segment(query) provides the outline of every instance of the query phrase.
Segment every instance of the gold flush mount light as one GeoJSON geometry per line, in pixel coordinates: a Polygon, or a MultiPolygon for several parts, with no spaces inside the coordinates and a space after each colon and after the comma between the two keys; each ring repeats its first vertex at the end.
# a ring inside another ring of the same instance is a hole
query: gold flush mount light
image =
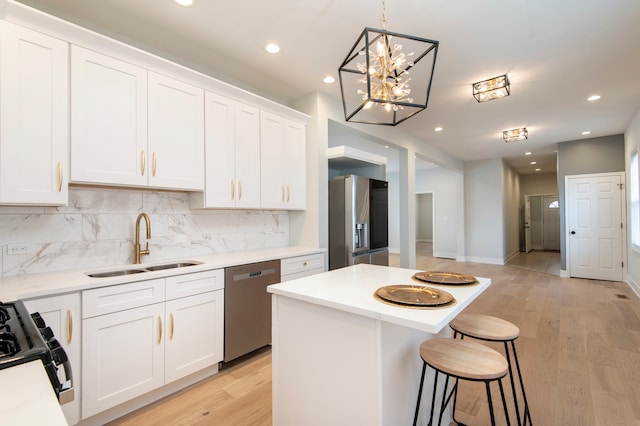
{"type": "Polygon", "coordinates": [[[365,28],[349,52],[339,69],[342,101],[346,120],[352,122],[395,126],[421,111],[427,108],[439,42],[427,39],[388,31],[385,6],[385,0],[382,0],[382,15],[381,19],[382,29],[365,28]]]}
{"type": "Polygon", "coordinates": [[[528,139],[528,130],[525,128],[520,128],[504,131],[503,132],[503,138],[505,142],[509,142],[520,141],[528,139]]]}
{"type": "Polygon", "coordinates": [[[483,102],[508,96],[510,95],[510,83],[507,75],[502,75],[497,77],[475,83],[472,85],[474,98],[479,102],[483,102]]]}

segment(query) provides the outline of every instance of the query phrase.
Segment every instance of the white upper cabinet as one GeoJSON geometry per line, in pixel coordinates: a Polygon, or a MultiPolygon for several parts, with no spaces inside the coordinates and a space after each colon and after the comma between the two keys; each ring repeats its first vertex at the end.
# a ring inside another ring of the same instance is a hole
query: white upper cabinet
{"type": "Polygon", "coordinates": [[[5,21],[0,21],[0,204],[43,205],[65,205],[68,201],[68,146],[69,142],[68,123],[68,43],[5,21]]]}
{"type": "Polygon", "coordinates": [[[190,190],[202,190],[204,185],[204,165],[203,161],[204,143],[203,90],[106,55],[73,45],[71,52],[71,181],[76,182],[111,185],[136,186],[190,190]]]}
{"type": "Polygon", "coordinates": [[[260,128],[259,109],[210,92],[205,92],[205,159],[206,169],[204,194],[191,194],[191,207],[196,208],[260,208],[260,128]]]}
{"type": "Polygon", "coordinates": [[[75,182],[122,185],[143,186],[147,184],[146,164],[147,160],[147,70],[96,52],[72,45],[71,50],[71,180],[75,182]]]}
{"type": "Polygon", "coordinates": [[[261,208],[266,209],[304,210],[306,206],[306,125],[265,111],[261,111],[261,208]]]}
{"type": "Polygon", "coordinates": [[[153,187],[195,190],[204,190],[204,90],[174,79],[151,72],[148,72],[148,145],[150,156],[149,185],[153,187]]]}

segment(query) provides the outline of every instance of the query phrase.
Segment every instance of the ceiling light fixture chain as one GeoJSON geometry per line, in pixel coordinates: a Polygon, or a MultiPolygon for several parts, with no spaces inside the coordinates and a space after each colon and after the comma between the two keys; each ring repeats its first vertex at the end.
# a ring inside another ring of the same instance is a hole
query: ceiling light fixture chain
{"type": "Polygon", "coordinates": [[[381,25],[383,30],[387,30],[387,25],[388,21],[386,15],[386,0],[382,0],[382,6],[381,25]]]}

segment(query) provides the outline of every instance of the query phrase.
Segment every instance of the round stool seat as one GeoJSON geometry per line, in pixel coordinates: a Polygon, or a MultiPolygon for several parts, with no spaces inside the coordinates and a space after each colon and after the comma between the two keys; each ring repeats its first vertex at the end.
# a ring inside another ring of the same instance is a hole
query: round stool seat
{"type": "Polygon", "coordinates": [[[510,341],[519,337],[519,328],[510,322],[496,317],[486,315],[472,314],[460,314],[449,323],[450,327],[455,331],[464,335],[488,341],[510,341]]]}
{"type": "Polygon", "coordinates": [[[453,339],[441,338],[428,340],[422,343],[420,347],[420,354],[423,360],[433,368],[451,376],[471,380],[492,380],[504,377],[508,370],[508,364],[505,358],[498,352],[488,347],[478,343],[453,339]]]}

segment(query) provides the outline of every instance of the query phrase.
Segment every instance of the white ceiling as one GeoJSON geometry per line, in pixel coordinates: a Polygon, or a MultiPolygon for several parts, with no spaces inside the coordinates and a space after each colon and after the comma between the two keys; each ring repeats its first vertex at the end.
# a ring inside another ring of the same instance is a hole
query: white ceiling
{"type": "MultiPolygon", "coordinates": [[[[640,106],[640,0],[386,0],[388,30],[440,41],[429,108],[398,126],[417,137],[463,161],[504,157],[522,173],[533,172],[529,161],[537,160],[542,172],[555,171],[555,150],[558,142],[623,133],[640,106]],[[511,97],[478,104],[471,95],[471,83],[506,73],[511,81],[511,97]],[[520,127],[529,128],[529,141],[506,144],[501,139],[501,131],[520,127]],[[598,93],[603,99],[587,103],[586,97],[598,93]],[[444,126],[444,132],[434,133],[435,126],[444,126]],[[533,151],[532,157],[523,157],[524,151],[533,151]],[[588,136],[580,135],[585,129],[593,132],[588,136]]],[[[183,8],[168,0],[21,0],[21,2],[153,52],[269,98],[284,102],[314,91],[322,91],[339,98],[339,83],[329,86],[321,81],[327,74],[337,78],[338,67],[365,26],[380,28],[381,0],[273,0],[235,1],[195,0],[193,7],[183,8]],[[264,46],[273,40],[281,45],[281,52],[275,56],[265,53],[264,46]]]]}

